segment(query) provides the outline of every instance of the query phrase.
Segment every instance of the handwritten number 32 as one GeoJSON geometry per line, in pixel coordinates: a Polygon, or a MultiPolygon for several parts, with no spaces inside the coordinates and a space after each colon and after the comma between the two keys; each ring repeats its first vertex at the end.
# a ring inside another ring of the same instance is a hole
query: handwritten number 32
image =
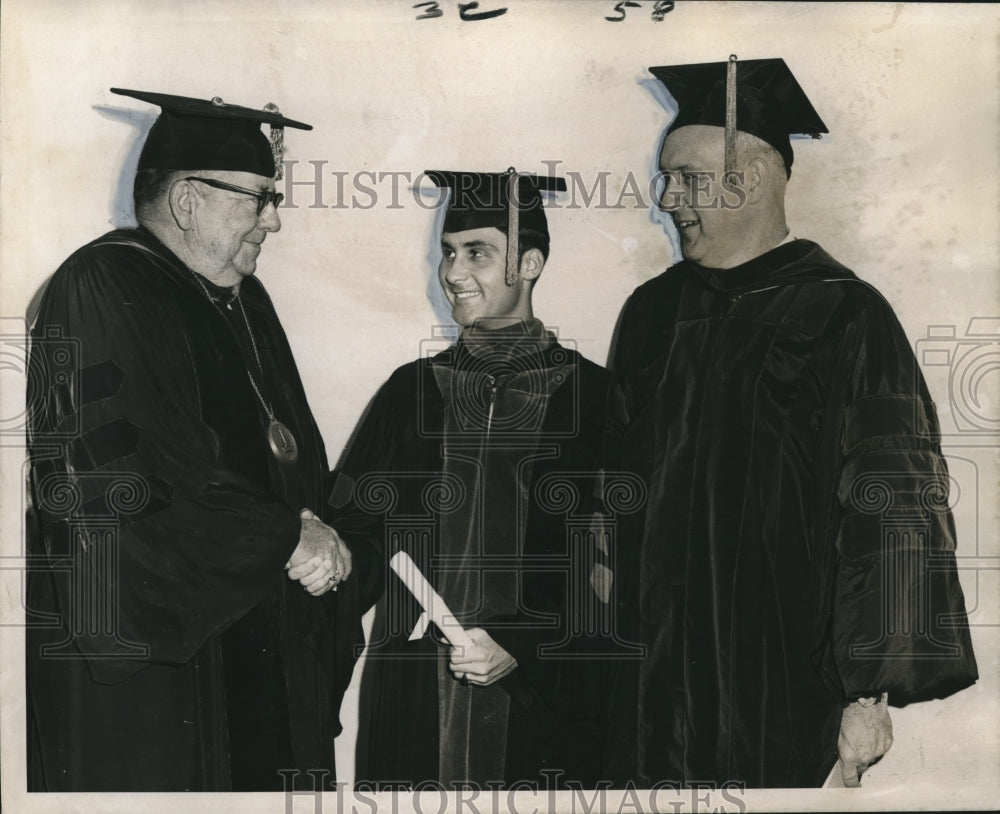
{"type": "MultiPolygon", "coordinates": [[[[501,16],[507,12],[507,8],[502,8],[476,13],[475,9],[479,8],[479,2],[473,1],[458,4],[460,18],[464,21],[476,21],[489,19],[501,16]]],[[[416,20],[439,18],[445,13],[440,9],[440,2],[422,2],[414,5],[413,9],[426,8],[425,12],[417,16],[416,20]]]]}

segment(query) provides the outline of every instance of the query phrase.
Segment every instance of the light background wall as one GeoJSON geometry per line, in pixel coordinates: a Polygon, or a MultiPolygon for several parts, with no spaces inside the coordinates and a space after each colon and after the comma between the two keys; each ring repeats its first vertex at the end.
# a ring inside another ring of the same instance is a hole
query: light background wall
{"type": "MultiPolygon", "coordinates": [[[[954,326],[954,338],[935,338],[928,348],[973,350],[977,363],[925,369],[943,420],[954,479],[960,560],[982,680],[953,698],[893,711],[897,743],[857,792],[775,793],[751,798],[773,808],[994,806],[1000,795],[1000,759],[997,670],[1000,610],[997,531],[1000,321],[998,147],[1000,10],[988,5],[745,3],[680,3],[657,24],[648,0],[615,24],[614,2],[570,0],[483,0],[478,11],[507,7],[503,17],[462,22],[456,0],[440,1],[441,18],[416,20],[427,9],[405,1],[347,2],[238,0],[95,2],[4,0],[0,32],[0,327],[2,331],[3,552],[2,635],[3,794],[11,810],[132,810],[172,805],[153,795],[125,804],[81,797],[60,801],[23,797],[23,687],[19,619],[22,450],[15,432],[25,390],[18,335],[29,304],[50,273],[77,247],[128,219],[120,201],[153,107],[109,93],[111,85],[260,105],[274,100],[288,116],[313,123],[314,131],[285,133],[294,181],[311,181],[318,166],[323,186],[296,185],[279,234],[268,237],[258,267],[289,335],[315,415],[335,461],[366,403],[395,366],[414,358],[448,319],[434,304],[435,212],[417,204],[409,184],[398,176],[395,207],[391,174],[375,182],[360,172],[417,174],[429,168],[576,172],[589,188],[605,173],[607,206],[572,207],[566,197],[549,214],[553,252],[535,296],[536,313],[588,357],[604,363],[617,313],[630,290],[673,262],[672,239],[645,201],[627,194],[630,174],[645,189],[669,115],[646,66],[782,56],[832,131],[820,141],[797,140],[788,204],[793,234],[814,239],[886,294],[912,342],[927,338],[929,326],[954,326]],[[995,318],[974,326],[982,335],[966,336],[972,317],[995,318]],[[354,180],[376,189],[377,199],[351,186],[354,180]],[[973,422],[951,409],[956,398],[973,422]]],[[[338,753],[342,775],[350,774],[354,709],[349,695],[338,753]]],[[[285,811],[281,798],[264,796],[233,801],[231,810],[285,811]]],[[[186,797],[184,807],[220,810],[220,798],[186,797]]]]}

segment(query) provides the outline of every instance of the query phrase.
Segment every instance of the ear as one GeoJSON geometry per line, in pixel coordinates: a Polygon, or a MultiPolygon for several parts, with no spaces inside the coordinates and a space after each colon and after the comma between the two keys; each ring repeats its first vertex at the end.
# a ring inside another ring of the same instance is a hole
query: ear
{"type": "Polygon", "coordinates": [[[540,275],[544,266],[545,259],[540,249],[533,248],[524,252],[521,259],[520,266],[520,278],[527,280],[532,280],[537,279],[540,275]]]}
{"type": "Polygon", "coordinates": [[[744,189],[749,203],[756,203],[761,199],[771,183],[771,167],[766,160],[759,156],[751,159],[748,163],[745,170],[745,184],[744,189]]]}
{"type": "Polygon", "coordinates": [[[168,200],[170,211],[177,226],[184,231],[191,229],[194,221],[195,193],[191,182],[182,179],[176,181],[172,184],[168,193],[168,200]]]}

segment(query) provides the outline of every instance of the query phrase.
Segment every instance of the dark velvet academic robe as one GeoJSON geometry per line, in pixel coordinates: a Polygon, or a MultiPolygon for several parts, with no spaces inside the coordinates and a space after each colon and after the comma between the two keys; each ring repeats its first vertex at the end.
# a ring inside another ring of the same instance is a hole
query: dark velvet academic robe
{"type": "Polygon", "coordinates": [[[351,646],[360,635],[358,612],[337,614],[337,602],[357,601],[351,587],[313,599],[282,568],[298,543],[300,508],[323,512],[328,474],[325,452],[279,320],[261,283],[248,277],[240,289],[247,322],[229,290],[198,283],[194,274],[148,232],[142,229],[113,231],[70,256],[48,284],[33,331],[32,389],[29,395],[32,511],[28,544],[33,559],[28,596],[29,789],[55,791],[281,790],[280,769],[334,769],[333,741],[340,728],[336,713],[352,667],[351,646]],[[267,417],[252,387],[249,370],[277,416],[298,439],[298,462],[278,464],[266,441],[267,417]],[[246,322],[261,358],[258,369],[246,322]]]}
{"type": "Polygon", "coordinates": [[[749,786],[819,786],[835,763],[842,706],[849,700],[885,691],[894,706],[948,695],[974,682],[977,675],[955,563],[954,523],[947,507],[948,473],[938,445],[935,410],[904,334],[885,299],[813,243],[797,239],[732,270],[709,270],[685,261],[636,289],[623,310],[612,360],[630,411],[621,465],[642,475],[649,487],[648,510],[627,539],[636,543],[629,585],[620,570],[619,588],[632,634],[648,647],[648,655],[619,689],[621,727],[614,742],[619,776],[646,785],[660,781],[743,781],[749,786]]]}
{"type": "MultiPolygon", "coordinates": [[[[447,668],[448,652],[434,626],[415,641],[408,640],[421,613],[418,604],[393,572],[379,603],[362,680],[357,770],[358,783],[478,783],[548,783],[575,780],[587,787],[596,782],[607,722],[609,677],[617,661],[611,653],[610,602],[614,534],[607,516],[594,520],[599,471],[620,431],[621,403],[608,372],[556,343],[536,321],[507,330],[465,332],[455,347],[399,368],[376,396],[341,469],[333,494],[354,495],[354,508],[377,520],[369,539],[384,572],[386,559],[401,548],[409,553],[465,627],[480,626],[517,659],[518,669],[491,687],[462,686],[447,668]]],[[[336,520],[338,529],[352,541],[351,519],[336,520]]],[[[373,599],[383,586],[369,587],[373,599]]]]}

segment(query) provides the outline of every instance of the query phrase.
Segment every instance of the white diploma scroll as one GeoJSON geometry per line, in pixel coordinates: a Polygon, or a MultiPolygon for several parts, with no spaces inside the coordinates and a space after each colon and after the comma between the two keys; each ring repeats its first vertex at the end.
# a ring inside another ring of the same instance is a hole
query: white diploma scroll
{"type": "Polygon", "coordinates": [[[474,644],[461,625],[457,621],[441,596],[431,585],[407,553],[399,551],[390,560],[389,565],[417,600],[431,621],[435,623],[450,643],[457,647],[470,647],[474,644]]]}

